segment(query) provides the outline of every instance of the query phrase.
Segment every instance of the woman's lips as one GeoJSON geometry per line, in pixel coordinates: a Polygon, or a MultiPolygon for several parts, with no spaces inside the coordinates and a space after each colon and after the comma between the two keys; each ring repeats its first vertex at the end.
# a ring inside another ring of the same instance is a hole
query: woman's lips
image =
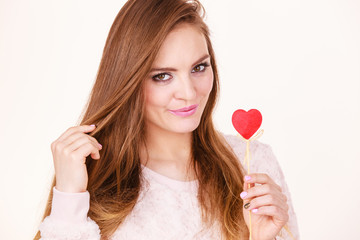
{"type": "Polygon", "coordinates": [[[198,106],[198,104],[194,104],[196,105],[193,105],[179,109],[175,110],[168,110],[173,114],[177,116],[184,117],[185,117],[193,115],[196,111],[198,106]]]}

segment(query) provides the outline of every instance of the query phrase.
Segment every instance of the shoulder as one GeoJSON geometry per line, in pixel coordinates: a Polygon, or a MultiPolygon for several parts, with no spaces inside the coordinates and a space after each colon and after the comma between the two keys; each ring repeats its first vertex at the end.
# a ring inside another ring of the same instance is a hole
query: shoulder
{"type": "MultiPolygon", "coordinates": [[[[250,172],[265,173],[271,176],[277,183],[281,179],[283,179],[283,174],[279,164],[273,151],[271,146],[267,144],[261,142],[257,140],[251,141],[249,146],[250,152],[250,172]]],[[[244,161],[246,149],[246,143],[240,136],[218,133],[223,137],[227,144],[237,157],[240,162],[245,169],[248,167],[245,165],[244,161]]]]}
{"type": "MultiPolygon", "coordinates": [[[[225,134],[220,132],[219,134],[225,139],[227,144],[231,147],[232,150],[241,153],[239,152],[244,152],[246,148],[246,142],[239,136],[229,134],[225,134]]],[[[270,145],[263,143],[257,140],[253,141],[252,140],[250,144],[251,148],[251,151],[254,152],[262,152],[266,151],[271,150],[271,149],[270,145]]]]}
{"type": "MultiPolygon", "coordinates": [[[[246,145],[246,141],[242,138],[239,136],[221,133],[218,133],[222,136],[226,143],[236,155],[239,159],[240,161],[244,156],[245,158],[246,145]]],[[[271,146],[267,144],[261,142],[257,140],[253,141],[251,141],[249,146],[251,155],[255,158],[256,156],[256,160],[265,160],[265,159],[274,157],[273,154],[271,146]]]]}

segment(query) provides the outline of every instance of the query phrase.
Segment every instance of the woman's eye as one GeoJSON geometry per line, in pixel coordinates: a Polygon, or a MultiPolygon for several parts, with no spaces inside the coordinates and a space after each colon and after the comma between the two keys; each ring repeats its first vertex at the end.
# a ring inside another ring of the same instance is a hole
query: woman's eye
{"type": "Polygon", "coordinates": [[[153,76],[153,79],[156,81],[166,81],[170,79],[170,75],[165,73],[163,73],[153,76]]]}
{"type": "Polygon", "coordinates": [[[196,66],[193,70],[194,72],[198,72],[202,71],[205,67],[201,65],[196,66]]]}
{"type": "Polygon", "coordinates": [[[200,64],[194,67],[192,71],[193,72],[204,72],[202,71],[206,70],[204,69],[210,65],[206,63],[201,63],[203,64],[200,64]]]}

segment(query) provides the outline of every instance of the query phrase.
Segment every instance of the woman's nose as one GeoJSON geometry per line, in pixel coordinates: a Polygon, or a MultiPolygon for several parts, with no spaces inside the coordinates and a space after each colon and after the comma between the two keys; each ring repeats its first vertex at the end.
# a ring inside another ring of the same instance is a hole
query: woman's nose
{"type": "Polygon", "coordinates": [[[196,98],[196,89],[193,80],[190,76],[183,76],[178,79],[177,89],[176,90],[175,97],[179,99],[190,100],[196,98]]]}

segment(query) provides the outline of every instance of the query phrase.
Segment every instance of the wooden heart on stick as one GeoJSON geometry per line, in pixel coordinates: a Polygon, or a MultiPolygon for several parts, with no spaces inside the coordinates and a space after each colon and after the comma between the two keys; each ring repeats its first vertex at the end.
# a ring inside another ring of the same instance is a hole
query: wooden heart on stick
{"type": "Polygon", "coordinates": [[[248,140],[257,132],[261,125],[262,121],[262,117],[261,112],[256,109],[252,109],[248,111],[242,110],[243,109],[238,109],[233,113],[232,118],[232,123],[237,132],[244,138],[248,140]]]}

